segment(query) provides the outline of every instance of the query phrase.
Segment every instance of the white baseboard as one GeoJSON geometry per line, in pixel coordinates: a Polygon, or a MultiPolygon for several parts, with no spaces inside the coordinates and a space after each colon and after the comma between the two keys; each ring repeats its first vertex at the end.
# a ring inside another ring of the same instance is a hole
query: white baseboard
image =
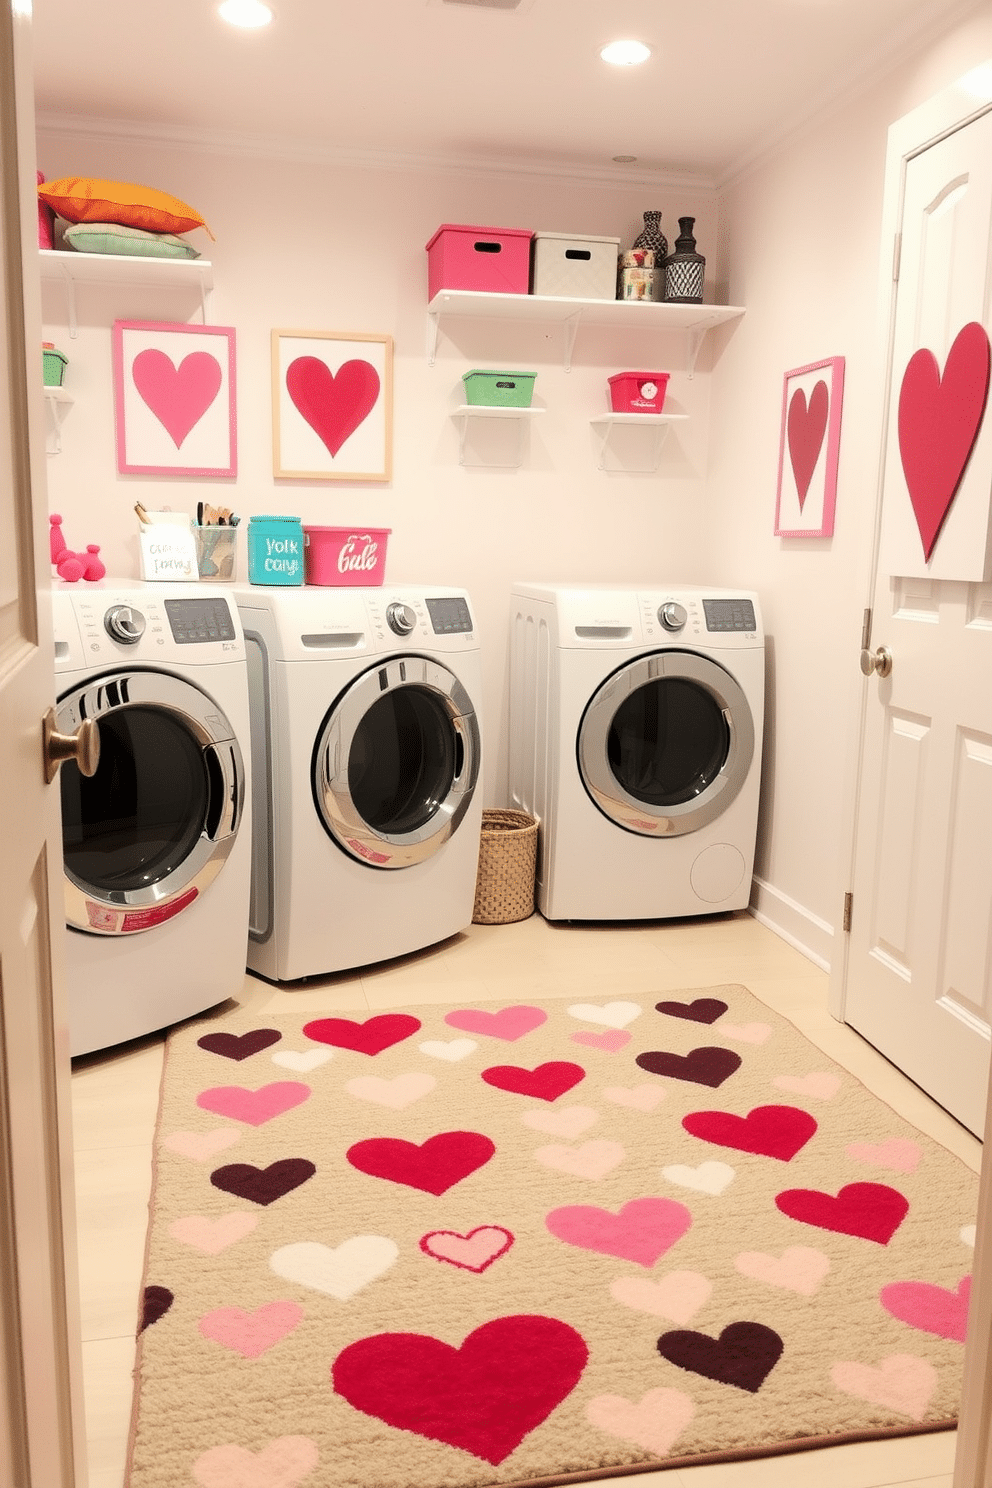
{"type": "Polygon", "coordinates": [[[834,945],[834,932],[833,927],[765,881],[754,877],[749,912],[760,922],[772,930],[822,970],[829,973],[834,945]]]}

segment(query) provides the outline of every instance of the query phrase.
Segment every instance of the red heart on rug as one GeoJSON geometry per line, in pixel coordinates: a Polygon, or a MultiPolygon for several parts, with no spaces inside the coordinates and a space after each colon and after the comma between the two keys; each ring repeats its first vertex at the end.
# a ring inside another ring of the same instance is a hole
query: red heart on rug
{"type": "Polygon", "coordinates": [[[445,1015],[444,1022],[452,1027],[509,1041],[514,1041],[540,1026],[547,1020],[547,1012],[525,1004],[503,1008],[495,1012],[475,1009],[457,1010],[445,1015]]]}
{"type": "Polygon", "coordinates": [[[902,379],[898,408],[898,434],[900,453],[910,499],[922,541],[925,560],[929,561],[944,521],[956,495],[981,426],[987,400],[992,360],[988,335],[981,323],[967,323],[957,334],[946,359],[943,378],[932,350],[920,347],[909,360],[902,379]]]}
{"type": "Polygon", "coordinates": [[[695,1049],[685,1056],[665,1051],[648,1051],[637,1056],[635,1061],[638,1066],[652,1073],[713,1088],[719,1087],[740,1067],[742,1060],[736,1052],[720,1047],[703,1046],[695,1049]]]}
{"type": "Polygon", "coordinates": [[[435,1135],[420,1145],[398,1138],[374,1138],[361,1141],[348,1148],[346,1155],[353,1167],[369,1175],[415,1188],[439,1196],[488,1162],[495,1153],[495,1144],[487,1137],[475,1132],[453,1131],[435,1135]]]}
{"type": "Polygon", "coordinates": [[[817,1131],[817,1122],[810,1114],[799,1108],[780,1105],[769,1105],[755,1108],[744,1117],[721,1111],[705,1111],[690,1113],[682,1121],[683,1128],[693,1135],[716,1145],[788,1161],[794,1157],[817,1131]]]}
{"type": "Polygon", "coordinates": [[[670,1362],[685,1370],[756,1394],[783,1352],[783,1340],[774,1330],[759,1323],[741,1321],[726,1326],[717,1339],[692,1330],[675,1330],[662,1335],[657,1342],[658,1352],[670,1362]]]}
{"type": "Polygon", "coordinates": [[[387,1333],[357,1340],[336,1357],[331,1373],[334,1390],[356,1409],[395,1428],[454,1446],[498,1466],[575,1389],[588,1360],[588,1349],[580,1333],[566,1324],[549,1317],[521,1315],[498,1318],[472,1331],[458,1348],[425,1334],[387,1333]]]}
{"type": "Polygon", "coordinates": [[[805,392],[801,387],[797,389],[790,400],[787,418],[787,434],[790,459],[796,484],[799,506],[802,511],[826,431],[829,402],[829,393],[826,383],[821,380],[815,384],[807,404],[805,392]]]}
{"type": "Polygon", "coordinates": [[[616,1214],[596,1206],[579,1205],[565,1206],[548,1213],[544,1222],[551,1233],[566,1243],[588,1250],[629,1260],[649,1268],[685,1234],[692,1224],[692,1213],[683,1205],[673,1200],[655,1197],[645,1197],[629,1201],[616,1214]]]}
{"type": "Polygon", "coordinates": [[[816,1190],[798,1189],[783,1191],[776,1196],[775,1203],[781,1212],[799,1221],[836,1232],[870,1240],[884,1245],[889,1243],[909,1209],[909,1203],[901,1193],[888,1186],[870,1183],[856,1183],[843,1186],[836,1196],[816,1190]]]}
{"type": "Polygon", "coordinates": [[[322,1018],[304,1025],[303,1033],[315,1041],[373,1056],[410,1037],[422,1027],[420,1020],[408,1014],[382,1014],[361,1022],[340,1018],[322,1018]]]}
{"type": "Polygon", "coordinates": [[[355,359],[343,363],[335,375],[318,357],[302,356],[291,362],[286,371],[286,388],[295,407],[334,457],[371,411],[379,397],[380,379],[376,369],[367,361],[355,359]]]}
{"type": "Polygon", "coordinates": [[[241,1061],[281,1040],[282,1034],[272,1029],[255,1029],[240,1035],[228,1032],[218,1032],[205,1035],[196,1041],[198,1046],[217,1055],[237,1061],[241,1061]]]}
{"type": "Polygon", "coordinates": [[[248,1164],[231,1164],[211,1172],[210,1181],[217,1188],[261,1205],[268,1205],[305,1183],[316,1171],[315,1165],[307,1160],[289,1158],[276,1161],[264,1169],[248,1164]]]}
{"type": "Polygon", "coordinates": [[[936,1285],[919,1282],[902,1282],[889,1284],[881,1289],[879,1296],[882,1306],[893,1316],[916,1329],[965,1343],[971,1285],[971,1276],[965,1276],[954,1292],[936,1285]]]}
{"type": "Polygon", "coordinates": [[[164,1287],[153,1285],[144,1287],[141,1320],[138,1330],[139,1334],[155,1323],[169,1311],[174,1301],[174,1295],[172,1291],[164,1287]]]}
{"type": "Polygon", "coordinates": [[[656,1005],[656,1010],[667,1015],[708,1025],[713,1023],[728,1010],[728,1005],[719,999],[711,998],[699,998],[688,1004],[675,1001],[663,1001],[656,1005]]]}
{"type": "Polygon", "coordinates": [[[223,377],[222,368],[216,357],[203,350],[186,355],[177,368],[164,351],[149,347],[133,358],[132,377],[139,395],[170,436],[178,449],[194,426],[199,422],[219,393],[223,377]]]}
{"type": "Polygon", "coordinates": [[[483,1272],[514,1244],[514,1236],[510,1231],[500,1226],[479,1226],[465,1234],[446,1230],[433,1231],[421,1237],[419,1244],[422,1251],[434,1258],[477,1273],[483,1272]]]}
{"type": "Polygon", "coordinates": [[[233,1118],[254,1126],[259,1126],[304,1102],[311,1094],[311,1087],[301,1082],[285,1081],[271,1083],[256,1090],[235,1086],[216,1087],[201,1092],[196,1099],[197,1105],[216,1114],[233,1118]]]}
{"type": "Polygon", "coordinates": [[[585,1071],[582,1067],[568,1061],[550,1061],[538,1066],[533,1070],[515,1066],[495,1066],[481,1071],[481,1077],[486,1083],[502,1090],[552,1102],[585,1079],[585,1071]]]}

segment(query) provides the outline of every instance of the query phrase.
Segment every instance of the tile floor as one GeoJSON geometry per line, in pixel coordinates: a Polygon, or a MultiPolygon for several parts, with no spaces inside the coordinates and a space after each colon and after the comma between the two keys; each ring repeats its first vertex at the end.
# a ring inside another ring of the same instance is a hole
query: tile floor
{"type": "MultiPolygon", "coordinates": [[[[798,1026],[811,1040],[911,1122],[979,1169],[981,1145],[848,1028],[833,1021],[827,1011],[827,977],[816,966],[744,911],[706,921],[674,921],[627,925],[550,925],[538,915],[512,926],[476,926],[433,949],[372,968],[279,988],[247,975],[242,996],[225,1007],[255,1009],[261,1013],[367,1011],[419,1003],[470,1000],[517,1001],[524,997],[618,996],[740,982],[798,1026]]],[[[129,1419],[134,1340],[151,1174],[150,1161],[164,1044],[161,1034],[76,1061],[72,1078],[84,1375],[91,1488],[122,1488],[129,1419]]],[[[951,1488],[954,1433],[939,1433],[753,1461],[642,1474],[628,1480],[642,1488],[788,1488],[801,1478],[805,1488],[951,1488]]]]}

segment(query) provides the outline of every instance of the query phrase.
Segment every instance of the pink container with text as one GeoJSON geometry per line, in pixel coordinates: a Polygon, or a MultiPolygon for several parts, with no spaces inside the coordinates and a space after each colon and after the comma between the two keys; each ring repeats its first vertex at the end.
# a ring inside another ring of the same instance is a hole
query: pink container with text
{"type": "Polygon", "coordinates": [[[381,586],[384,581],[387,542],[392,529],[304,526],[304,579],[306,584],[320,586],[381,586]]]}
{"type": "Polygon", "coordinates": [[[670,374],[663,372],[631,371],[616,374],[608,379],[610,389],[611,411],[618,412],[660,413],[663,408],[670,374]]]}

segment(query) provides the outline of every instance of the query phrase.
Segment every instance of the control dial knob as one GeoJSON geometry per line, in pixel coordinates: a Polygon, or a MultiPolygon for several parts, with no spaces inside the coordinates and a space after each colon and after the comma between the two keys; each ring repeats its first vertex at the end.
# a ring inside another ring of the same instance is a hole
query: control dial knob
{"type": "Polygon", "coordinates": [[[668,631],[677,632],[685,626],[688,616],[686,608],[679,603],[672,601],[667,601],[659,608],[658,615],[659,622],[668,631]]]}
{"type": "Polygon", "coordinates": [[[397,635],[408,636],[415,628],[417,619],[416,613],[412,607],[403,603],[395,602],[388,605],[386,613],[386,619],[389,626],[397,635]]]}
{"type": "Polygon", "coordinates": [[[126,645],[136,645],[145,631],[146,622],[142,613],[130,605],[114,605],[104,615],[104,625],[107,632],[114,640],[126,645]]]}

